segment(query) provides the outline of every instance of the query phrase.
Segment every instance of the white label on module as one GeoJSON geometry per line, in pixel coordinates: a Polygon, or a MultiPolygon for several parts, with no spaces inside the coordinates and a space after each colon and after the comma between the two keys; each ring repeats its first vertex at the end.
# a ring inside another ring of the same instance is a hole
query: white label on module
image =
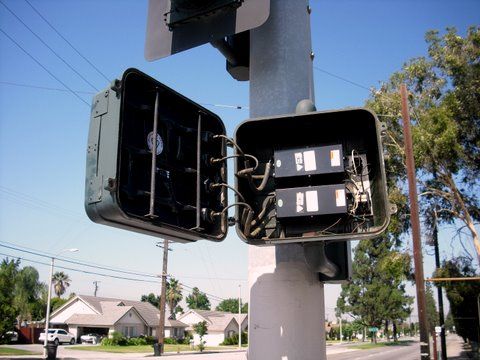
{"type": "Polygon", "coordinates": [[[336,205],[337,207],[341,207],[346,206],[346,202],[345,191],[344,189],[337,189],[336,191],[335,189],[336,205]]]}
{"type": "Polygon", "coordinates": [[[296,195],[296,211],[297,213],[301,213],[304,212],[304,193],[302,192],[297,192],[296,195]]]}
{"type": "Polygon", "coordinates": [[[303,152],[304,161],[305,167],[305,171],[312,171],[316,170],[316,164],[315,155],[315,151],[311,150],[312,151],[307,151],[303,152]]]}
{"type": "Polygon", "coordinates": [[[318,195],[317,191],[306,191],[305,196],[306,194],[306,208],[307,212],[317,212],[318,210],[318,195]]]}
{"type": "Polygon", "coordinates": [[[297,153],[294,153],[295,158],[295,162],[297,171],[299,171],[303,169],[303,156],[301,152],[297,153]]]}
{"type": "Polygon", "coordinates": [[[331,150],[330,153],[331,166],[334,167],[339,166],[341,165],[340,158],[340,151],[338,150],[331,150]]]}

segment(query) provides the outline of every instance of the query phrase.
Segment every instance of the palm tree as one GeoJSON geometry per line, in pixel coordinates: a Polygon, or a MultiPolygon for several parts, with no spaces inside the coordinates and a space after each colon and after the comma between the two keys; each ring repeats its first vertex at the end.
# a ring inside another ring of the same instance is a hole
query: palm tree
{"type": "Polygon", "coordinates": [[[57,272],[52,276],[52,281],[54,285],[54,290],[58,298],[60,298],[65,292],[67,287],[71,286],[70,285],[71,280],[68,275],[63,272],[57,272]]]}
{"type": "Polygon", "coordinates": [[[181,286],[178,281],[172,277],[166,284],[166,301],[170,310],[172,320],[173,319],[175,319],[175,309],[178,304],[182,299],[183,298],[182,294],[182,290],[181,286]]]}

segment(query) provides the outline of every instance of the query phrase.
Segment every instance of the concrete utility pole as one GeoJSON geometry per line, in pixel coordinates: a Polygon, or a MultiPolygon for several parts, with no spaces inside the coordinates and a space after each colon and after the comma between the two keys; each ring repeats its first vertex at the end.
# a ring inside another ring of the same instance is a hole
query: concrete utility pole
{"type": "MultiPolygon", "coordinates": [[[[249,360],[274,360],[287,359],[326,360],[324,294],[323,284],[319,282],[317,273],[312,272],[306,265],[302,247],[298,245],[279,245],[266,247],[249,246],[249,288],[250,292],[249,309],[249,360]]],[[[270,16],[265,24],[251,31],[250,44],[250,118],[290,113],[294,113],[297,103],[303,99],[313,100],[313,79],[309,9],[307,0],[271,0],[270,16]]]]}
{"type": "Polygon", "coordinates": [[[412,233],[414,260],[416,290],[420,332],[420,354],[422,360],[430,359],[429,337],[427,325],[426,305],[422,250],[420,232],[420,225],[418,203],[416,185],[416,179],[412,139],[410,128],[410,119],[408,107],[408,97],[406,85],[402,84],[400,89],[402,110],[404,143],[409,192],[410,208],[410,218],[412,229],[412,233]]]}

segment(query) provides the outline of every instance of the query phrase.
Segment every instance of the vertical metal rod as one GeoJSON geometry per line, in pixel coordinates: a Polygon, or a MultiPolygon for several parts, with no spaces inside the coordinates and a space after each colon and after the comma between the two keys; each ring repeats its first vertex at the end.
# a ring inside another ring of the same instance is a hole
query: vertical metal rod
{"type": "Polygon", "coordinates": [[[200,225],[201,205],[201,141],[202,119],[202,115],[200,111],[198,115],[197,136],[197,158],[196,181],[196,228],[199,229],[201,224],[200,225]]]}
{"type": "MultiPolygon", "coordinates": [[[[444,314],[443,299],[442,288],[441,283],[437,286],[437,291],[439,311],[439,318],[441,329],[440,339],[441,345],[441,360],[447,360],[446,336],[445,335],[445,323],[444,314]]],[[[438,231],[436,213],[435,214],[435,222],[433,232],[433,236],[435,252],[435,261],[437,270],[440,269],[440,260],[438,240],[438,231]]]]}
{"type": "Polygon", "coordinates": [[[422,360],[430,359],[429,335],[427,328],[427,323],[423,261],[421,242],[419,214],[416,184],[416,179],[412,139],[410,125],[410,119],[408,107],[408,98],[406,85],[402,84],[400,89],[401,95],[401,100],[403,123],[404,142],[410,202],[410,218],[412,229],[412,233],[415,273],[416,292],[420,332],[420,355],[422,360]]]}
{"type": "Polygon", "coordinates": [[[160,353],[164,352],[165,313],[166,299],[166,282],[167,274],[168,252],[168,239],[164,239],[163,246],[163,262],[161,280],[161,291],[159,307],[160,316],[159,317],[159,323],[157,332],[159,349],[160,353]]]}
{"type": "Polygon", "coordinates": [[[45,333],[44,346],[43,355],[46,359],[47,355],[48,333],[50,318],[50,310],[51,296],[52,282],[54,263],[54,257],[52,257],[51,260],[49,283],[47,301],[46,319],[45,322],[45,333]]]}
{"type": "Polygon", "coordinates": [[[149,217],[154,217],[155,194],[156,172],[157,135],[158,127],[158,115],[159,97],[159,93],[157,89],[156,93],[154,113],[152,144],[152,150],[151,173],[150,197],[149,217]]]}

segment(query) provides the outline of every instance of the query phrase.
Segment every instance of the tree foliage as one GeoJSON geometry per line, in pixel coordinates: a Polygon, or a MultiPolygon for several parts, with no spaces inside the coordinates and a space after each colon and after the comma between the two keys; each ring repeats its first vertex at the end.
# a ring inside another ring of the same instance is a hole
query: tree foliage
{"type": "Polygon", "coordinates": [[[426,311],[427,319],[428,331],[430,334],[435,331],[435,326],[439,326],[439,314],[436,308],[432,286],[428,283],[427,282],[425,291],[426,311]]]}
{"type": "Polygon", "coordinates": [[[141,297],[141,301],[144,302],[148,302],[154,306],[156,308],[160,307],[159,306],[160,300],[160,296],[156,296],[154,293],[150,293],[147,295],[142,295],[141,297]]]}
{"type": "MultiPolygon", "coordinates": [[[[221,301],[217,306],[215,310],[220,311],[234,313],[238,313],[238,307],[239,303],[238,298],[229,298],[221,301]]],[[[248,313],[248,303],[244,303],[241,308],[241,313],[248,313]]]]}
{"type": "Polygon", "coordinates": [[[17,272],[15,279],[14,301],[14,305],[18,311],[17,321],[20,325],[25,320],[32,320],[36,318],[45,316],[44,306],[47,303],[41,301],[41,293],[44,286],[39,280],[39,273],[33,266],[26,266],[17,272]]]}
{"type": "MultiPolygon", "coordinates": [[[[480,295],[480,282],[476,281],[445,281],[437,284],[445,289],[450,305],[450,310],[457,333],[465,340],[467,339],[478,342],[479,327],[478,308],[477,302],[480,295]]],[[[441,269],[438,269],[434,275],[436,277],[465,277],[480,276],[475,271],[471,263],[471,260],[463,257],[459,257],[443,262],[441,269]]]]}
{"type": "Polygon", "coordinates": [[[52,279],[53,284],[55,293],[59,299],[64,293],[65,293],[66,289],[70,286],[71,280],[67,274],[62,271],[53,274],[52,279]]]}
{"type": "Polygon", "coordinates": [[[18,272],[20,261],[6,258],[1,261],[0,268],[0,342],[3,342],[2,337],[9,331],[13,330],[15,319],[19,311],[14,307],[14,301],[15,279],[18,272]]]}
{"type": "Polygon", "coordinates": [[[176,310],[177,304],[181,301],[183,297],[182,292],[182,288],[178,281],[172,277],[166,282],[166,302],[168,305],[172,319],[175,319],[176,310]]]}
{"type": "Polygon", "coordinates": [[[196,287],[194,287],[191,294],[189,294],[186,298],[186,302],[189,308],[189,309],[210,310],[211,306],[210,302],[206,294],[202,292],[196,287]]]}
{"type": "Polygon", "coordinates": [[[205,321],[194,324],[193,327],[194,331],[199,335],[200,341],[198,347],[201,353],[204,350],[205,346],[205,342],[202,337],[208,333],[207,322],[205,321]]]}
{"type": "Polygon", "coordinates": [[[405,169],[402,128],[401,124],[399,88],[401,84],[407,84],[412,120],[412,129],[415,159],[421,194],[421,204],[427,224],[431,219],[431,209],[436,208],[439,221],[446,223],[460,224],[458,236],[465,227],[474,246],[477,259],[480,264],[480,241],[474,224],[480,220],[479,184],[480,160],[480,27],[471,27],[464,38],[459,36],[454,28],[448,28],[443,37],[436,31],[430,31],[425,35],[428,46],[428,56],[411,59],[373,94],[366,105],[382,117],[382,121],[386,121],[388,130],[384,145],[387,150],[387,172],[398,174],[400,180],[404,175],[405,169]]]}
{"type": "Polygon", "coordinates": [[[342,291],[337,303],[338,312],[351,314],[356,320],[365,326],[379,328],[387,321],[401,321],[407,318],[411,311],[412,297],[407,295],[405,291],[405,281],[410,271],[410,257],[395,250],[395,240],[384,237],[375,239],[360,241],[355,250],[352,266],[352,282],[342,285],[342,291]]]}

